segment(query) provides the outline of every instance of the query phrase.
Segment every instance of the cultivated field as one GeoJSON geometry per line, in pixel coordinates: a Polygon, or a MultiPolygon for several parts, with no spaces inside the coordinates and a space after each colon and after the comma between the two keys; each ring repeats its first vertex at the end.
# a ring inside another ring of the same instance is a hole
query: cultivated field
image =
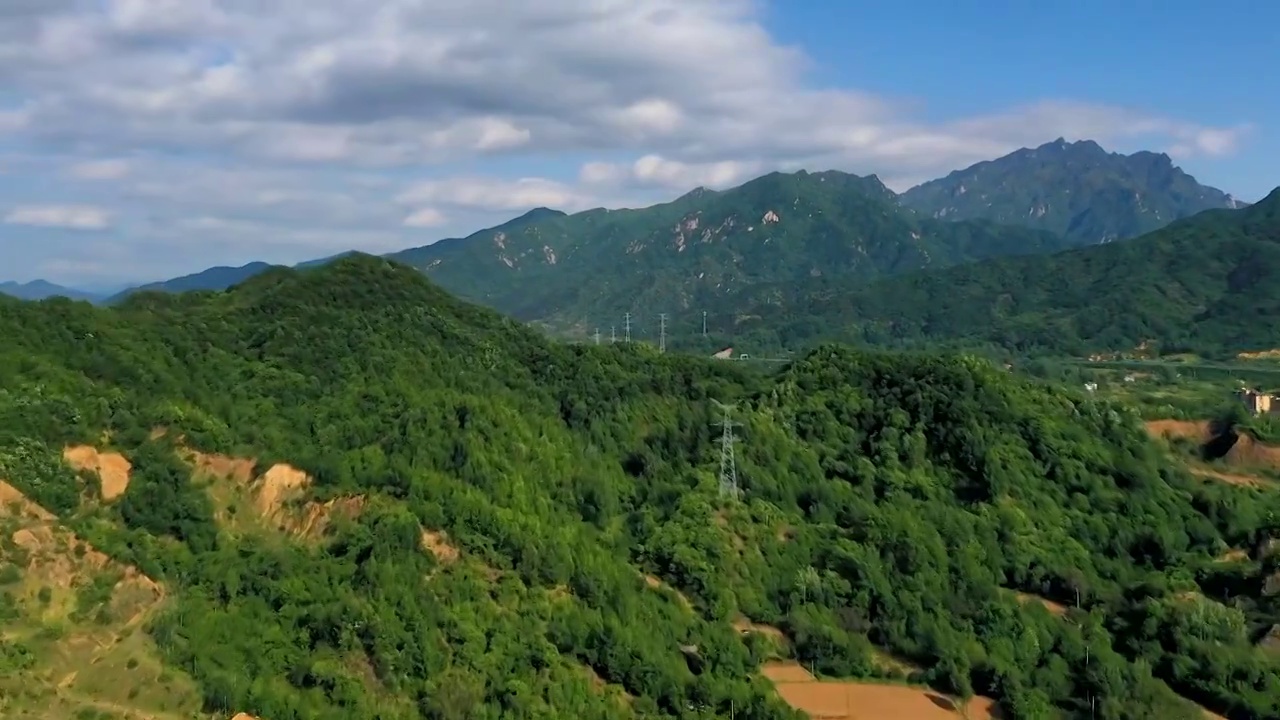
{"type": "Polygon", "coordinates": [[[973,698],[962,711],[958,701],[934,691],[910,686],[862,682],[819,680],[795,662],[773,662],[765,665],[761,673],[773,682],[780,696],[790,705],[817,720],[952,720],[959,718],[971,720],[986,720],[1001,717],[993,701],[986,698],[973,698]]]}

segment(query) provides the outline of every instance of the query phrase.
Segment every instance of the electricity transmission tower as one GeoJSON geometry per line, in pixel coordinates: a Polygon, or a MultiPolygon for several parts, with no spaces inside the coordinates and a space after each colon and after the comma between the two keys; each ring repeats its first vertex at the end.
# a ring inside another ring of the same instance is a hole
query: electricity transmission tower
{"type": "Polygon", "coordinates": [[[629,311],[624,314],[624,321],[625,343],[631,343],[631,319],[632,315],[629,311]]]}
{"type": "Polygon", "coordinates": [[[736,466],[736,459],[734,447],[737,440],[734,435],[733,429],[741,424],[732,420],[731,414],[737,405],[727,405],[713,399],[713,403],[724,413],[722,419],[717,423],[722,429],[720,469],[719,476],[719,493],[722,498],[727,497],[736,500],[740,495],[736,466]]]}
{"type": "Polygon", "coordinates": [[[705,340],[707,336],[707,311],[702,311],[702,335],[705,340]]]}
{"type": "Polygon", "coordinates": [[[616,326],[611,326],[611,341],[610,339],[611,344],[616,344],[617,341],[616,326]]]}
{"type": "Polygon", "coordinates": [[[596,346],[600,345],[601,337],[599,328],[596,328],[594,334],[594,339],[596,346]]]}
{"type": "Polygon", "coordinates": [[[660,325],[660,336],[659,353],[665,353],[666,343],[666,325],[667,313],[659,313],[660,325]]]}

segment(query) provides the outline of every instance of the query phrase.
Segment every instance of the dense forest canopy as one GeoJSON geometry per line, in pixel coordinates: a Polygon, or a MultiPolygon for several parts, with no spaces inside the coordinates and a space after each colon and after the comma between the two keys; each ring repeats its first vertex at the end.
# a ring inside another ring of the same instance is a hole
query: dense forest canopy
{"type": "MultiPolygon", "coordinates": [[[[634,345],[560,346],[511,320],[454,299],[409,267],[357,254],[313,270],[271,270],[225,293],[139,294],[108,310],[60,299],[31,303],[0,299],[0,475],[114,559],[138,567],[168,589],[164,611],[148,627],[169,665],[193,677],[208,711],[247,711],[266,718],[461,718],[795,718],[755,671],[771,652],[790,652],[825,676],[866,677],[885,674],[874,658],[887,651],[920,667],[910,678],[956,694],[993,696],[1008,717],[1191,718],[1199,713],[1179,694],[1235,719],[1280,715],[1280,672],[1252,643],[1280,618],[1280,606],[1262,590],[1278,561],[1262,552],[1226,565],[1216,560],[1231,548],[1261,548],[1280,531],[1277,493],[1203,484],[1166,459],[1126,408],[1015,377],[973,356],[869,353],[824,344],[773,375],[634,345]],[[251,523],[208,483],[192,480],[195,452],[253,459],[253,476],[284,462],[314,478],[300,503],[351,509],[317,533],[281,533],[251,523]],[[61,461],[63,447],[84,444],[119,451],[134,473],[123,496],[112,500],[61,461]],[[740,501],[720,494],[715,401],[736,404],[740,501]],[[731,627],[741,616],[777,626],[791,639],[787,650],[731,627]],[[1025,594],[1071,606],[1058,617],[1025,594]],[[427,538],[450,549],[423,552],[427,538]]],[[[24,655],[8,638],[0,662],[24,655]]]]}

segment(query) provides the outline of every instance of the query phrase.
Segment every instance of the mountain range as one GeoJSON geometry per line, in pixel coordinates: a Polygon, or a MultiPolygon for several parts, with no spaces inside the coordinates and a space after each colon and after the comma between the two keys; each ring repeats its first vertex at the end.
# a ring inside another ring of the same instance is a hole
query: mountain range
{"type": "Polygon", "coordinates": [[[937,345],[941,343],[993,343],[1009,349],[1082,355],[1112,350],[1129,350],[1141,345],[1155,351],[1183,350],[1226,355],[1280,345],[1280,191],[1279,187],[1260,202],[1240,210],[1209,210],[1128,242],[1076,249],[1044,257],[1009,257],[932,272],[904,275],[861,287],[827,279],[749,288],[734,299],[714,324],[728,328],[727,336],[749,337],[767,346],[797,347],[835,338],[874,345],[937,345]]]}
{"type": "MultiPolygon", "coordinates": [[[[1060,251],[1128,239],[1207,210],[1246,206],[1220,190],[1200,185],[1164,155],[1147,152],[1124,155],[1107,152],[1091,141],[1068,143],[1061,139],[962,170],[897,195],[874,176],[863,177],[835,171],[772,173],[725,191],[696,189],[673,201],[639,209],[595,209],[571,215],[541,207],[496,227],[387,256],[421,270],[451,292],[567,337],[585,339],[594,331],[623,326],[626,316],[647,334],[655,334],[659,314],[710,314],[721,318],[753,306],[769,317],[789,317],[804,297],[838,288],[857,289],[898,276],[917,276],[1004,257],[1050,255],[1060,251]],[[764,311],[779,307],[779,292],[787,298],[784,315],[764,311]]],[[[238,268],[223,267],[135,288],[107,300],[111,304],[139,291],[222,290],[273,267],[253,262],[238,268]]],[[[719,323],[720,331],[749,327],[750,323],[719,323]]]]}
{"type": "Polygon", "coordinates": [[[695,190],[674,201],[638,210],[595,210],[568,216],[543,210],[461,240],[440,243],[387,256],[417,267],[450,291],[526,321],[537,321],[561,332],[580,334],[633,312],[651,322],[656,312],[683,312],[713,306],[719,299],[759,283],[833,277],[860,284],[892,274],[947,267],[988,257],[1051,252],[1067,245],[1052,233],[974,220],[951,222],[919,217],[898,205],[896,196],[874,176],[865,178],[838,172],[801,173],[772,173],[727,191],[695,190]]]}

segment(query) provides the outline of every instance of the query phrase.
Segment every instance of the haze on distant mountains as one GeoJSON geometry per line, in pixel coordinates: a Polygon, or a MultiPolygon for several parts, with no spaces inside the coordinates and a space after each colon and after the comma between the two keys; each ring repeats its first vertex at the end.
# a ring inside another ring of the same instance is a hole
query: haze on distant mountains
{"type": "MultiPolygon", "coordinates": [[[[1252,10],[1249,22],[1189,5],[1165,8],[1158,16],[1086,3],[992,16],[975,9],[745,0],[501,3],[391,0],[371,6],[350,0],[291,3],[21,0],[0,5],[0,279],[25,283],[40,278],[67,287],[118,287],[257,262],[284,266],[353,249],[383,254],[495,226],[534,208],[646,207],[701,187],[722,191],[774,171],[875,175],[895,191],[1059,137],[1096,141],[1110,150],[1166,152],[1201,181],[1253,202],[1271,189],[1278,99],[1259,91],[1250,68],[1267,67],[1274,54],[1270,5],[1252,10]]],[[[1084,240],[1148,230],[1143,225],[1088,221],[1084,240]]],[[[1160,202],[1146,206],[1163,218],[1186,204],[1160,202]]],[[[1010,199],[1008,211],[1055,195],[1010,199]]]]}

